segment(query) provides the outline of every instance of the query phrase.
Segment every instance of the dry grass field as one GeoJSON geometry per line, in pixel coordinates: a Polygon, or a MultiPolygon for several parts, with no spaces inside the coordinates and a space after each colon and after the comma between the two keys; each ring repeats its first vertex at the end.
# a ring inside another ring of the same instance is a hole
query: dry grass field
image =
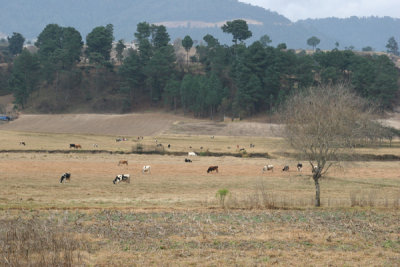
{"type": "MultiPolygon", "coordinates": [[[[140,129],[115,130],[115,126],[100,126],[107,130],[93,129],[92,121],[86,125],[89,131],[62,132],[69,127],[70,118],[63,122],[65,126],[53,131],[37,130],[33,122],[27,129],[11,129],[12,124],[0,126],[0,227],[0,266],[7,266],[189,266],[289,266],[400,266],[400,161],[351,161],[334,168],[321,183],[322,208],[313,208],[314,187],[309,166],[303,162],[305,166],[300,173],[295,168],[297,160],[284,156],[291,151],[282,139],[273,136],[273,129],[264,136],[260,135],[266,125],[253,124],[255,136],[249,136],[249,125],[236,123],[220,126],[204,121],[198,122],[182,118],[174,119],[168,116],[160,119],[165,125],[141,124],[140,129]],[[152,150],[156,148],[156,140],[164,145],[159,154],[142,154],[130,153],[139,146],[152,150]],[[131,183],[112,184],[116,174],[131,174],[131,183]],[[226,156],[238,154],[238,147],[246,149],[247,153],[264,154],[269,157],[226,156]],[[73,173],[70,181],[60,185],[59,178],[64,171],[73,173]],[[195,151],[200,155],[192,158],[192,163],[184,163],[187,151],[195,151]],[[275,171],[262,173],[262,166],[273,163],[275,171]],[[206,173],[210,165],[219,165],[219,173],[206,173]],[[151,174],[141,174],[142,165],[151,165],[151,174]],[[221,157],[205,156],[207,151],[227,154],[221,157]],[[82,150],[70,149],[69,143],[82,144],[82,150]],[[118,166],[119,160],[128,160],[128,166],[118,166]],[[290,172],[280,171],[285,164],[290,166],[290,172]],[[115,142],[117,137],[126,137],[127,141],[115,142]],[[216,193],[227,188],[225,197],[216,193]],[[175,155],[161,154],[174,151],[175,155]],[[136,138],[142,134],[144,140],[136,138]]],[[[358,149],[356,153],[380,155],[387,154],[400,156],[400,144],[397,140],[392,147],[385,146],[358,149]]],[[[150,116],[141,120],[149,122],[150,116]]]]}

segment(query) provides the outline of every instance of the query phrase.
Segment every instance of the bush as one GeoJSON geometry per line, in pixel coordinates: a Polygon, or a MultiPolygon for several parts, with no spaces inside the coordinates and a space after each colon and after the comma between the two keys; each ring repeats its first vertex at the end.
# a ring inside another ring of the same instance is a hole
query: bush
{"type": "Polygon", "coordinates": [[[221,207],[225,207],[225,199],[228,194],[229,194],[229,190],[227,189],[221,189],[219,190],[218,190],[216,194],[216,198],[218,199],[221,206],[221,207]]]}

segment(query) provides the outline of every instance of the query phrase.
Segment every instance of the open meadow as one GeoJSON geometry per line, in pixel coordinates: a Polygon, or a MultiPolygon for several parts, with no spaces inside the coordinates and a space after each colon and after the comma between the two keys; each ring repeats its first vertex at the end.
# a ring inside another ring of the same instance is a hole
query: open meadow
{"type": "MultiPolygon", "coordinates": [[[[31,132],[0,127],[0,266],[53,266],[60,265],[85,266],[250,266],[289,265],[312,266],[400,266],[400,160],[358,160],[346,161],[332,169],[321,182],[321,208],[314,208],[315,189],[310,166],[304,160],[302,172],[296,169],[297,159],[289,157],[293,153],[282,139],[271,134],[250,136],[246,134],[246,126],[214,125],[204,122],[199,125],[192,121],[178,122],[172,121],[148,136],[144,128],[134,134],[111,132],[103,133],[81,132],[77,133],[31,132]],[[130,174],[130,183],[112,184],[116,174],[130,174]],[[71,172],[71,180],[61,184],[60,177],[65,172],[71,172]],[[241,126],[242,136],[218,133],[223,128],[236,134],[241,126]],[[262,172],[263,165],[274,164],[274,171],[262,172]],[[207,173],[208,166],[219,166],[219,172],[207,173]],[[151,165],[151,173],[141,173],[144,165],[151,165]],[[68,144],[80,144],[82,149],[70,148],[68,144]],[[289,172],[281,172],[284,165],[290,165],[289,172]],[[119,160],[128,160],[128,165],[118,165],[119,160]],[[196,152],[197,156],[188,157],[189,150],[196,152]],[[184,158],[190,158],[193,162],[185,163],[184,158]],[[128,140],[116,142],[117,137],[128,140]]],[[[400,156],[400,142],[395,140],[391,146],[358,148],[355,153],[374,156],[385,155],[400,156]]],[[[261,132],[263,126],[251,124],[261,132]]]]}

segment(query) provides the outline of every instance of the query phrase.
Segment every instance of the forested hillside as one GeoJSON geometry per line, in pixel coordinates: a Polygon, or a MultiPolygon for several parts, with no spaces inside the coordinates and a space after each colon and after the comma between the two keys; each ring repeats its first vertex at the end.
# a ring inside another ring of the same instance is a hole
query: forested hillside
{"type": "Polygon", "coordinates": [[[388,18],[363,18],[335,19],[337,18],[308,20],[294,23],[278,13],[234,0],[160,0],[121,0],[117,1],[101,0],[87,0],[83,1],[73,0],[0,0],[2,11],[0,18],[0,32],[10,36],[14,32],[21,33],[28,40],[34,40],[47,24],[55,23],[65,27],[70,26],[75,28],[85,37],[95,27],[112,23],[115,27],[114,35],[117,40],[123,39],[128,42],[132,41],[136,26],[139,22],[146,21],[152,24],[162,24],[166,26],[172,40],[189,35],[195,40],[200,41],[207,34],[211,34],[217,38],[221,44],[230,44],[230,38],[218,29],[223,23],[236,19],[246,19],[253,34],[246,42],[250,44],[266,34],[270,37],[274,46],[284,42],[288,48],[297,49],[311,48],[307,45],[307,39],[313,36],[320,38],[319,48],[332,50],[337,42],[342,49],[349,47],[360,51],[365,47],[369,46],[375,51],[386,51],[385,45],[388,39],[392,36],[399,38],[400,34],[400,19],[388,18]]]}
{"type": "MultiPolygon", "coordinates": [[[[201,44],[195,45],[192,38],[188,35],[182,40],[171,45],[170,36],[165,26],[142,22],[137,25],[134,34],[136,42],[136,49],[127,48],[122,41],[113,44],[115,26],[111,24],[96,27],[87,35],[85,48],[81,33],[72,27],[63,27],[56,24],[49,24],[40,33],[36,42],[37,52],[31,52],[26,49],[22,50],[23,37],[15,33],[7,45],[2,46],[3,63],[0,74],[0,94],[13,93],[17,107],[26,111],[48,113],[91,112],[131,112],[148,107],[162,108],[196,116],[213,118],[217,115],[225,115],[244,118],[261,113],[272,113],[295,90],[321,84],[347,83],[360,95],[374,102],[384,109],[390,109],[395,105],[398,98],[398,84],[399,72],[391,58],[397,58],[393,54],[356,53],[350,50],[335,49],[325,52],[318,50],[314,53],[290,50],[283,44],[272,46],[268,35],[248,45],[243,42],[253,35],[244,19],[226,22],[219,30],[230,37],[234,41],[229,45],[224,45],[216,38],[209,34],[204,36],[201,44]]],[[[392,52],[398,55],[398,48],[392,52]]]]}

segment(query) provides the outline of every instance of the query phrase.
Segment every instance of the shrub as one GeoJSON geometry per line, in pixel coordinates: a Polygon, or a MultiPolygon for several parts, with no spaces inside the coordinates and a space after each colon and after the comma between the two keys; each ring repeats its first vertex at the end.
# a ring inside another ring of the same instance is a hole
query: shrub
{"type": "Polygon", "coordinates": [[[228,194],[229,194],[229,190],[227,189],[221,189],[219,190],[218,190],[216,194],[216,198],[218,199],[221,206],[221,207],[225,207],[225,199],[228,194]]]}

